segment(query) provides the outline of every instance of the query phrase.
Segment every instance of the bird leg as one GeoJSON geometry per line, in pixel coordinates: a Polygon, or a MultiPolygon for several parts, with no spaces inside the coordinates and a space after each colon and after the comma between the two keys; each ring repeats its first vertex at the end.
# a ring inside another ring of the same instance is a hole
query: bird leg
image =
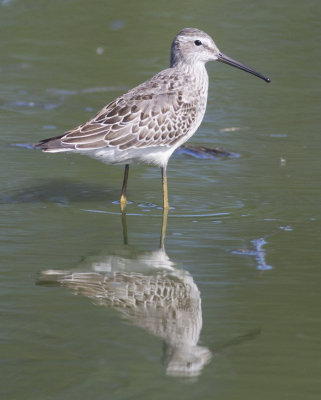
{"type": "Polygon", "coordinates": [[[124,211],[127,202],[126,193],[127,184],[128,178],[129,168],[129,164],[126,164],[125,166],[123,182],[122,187],[120,199],[120,207],[121,211],[124,211]]]}
{"type": "Polygon", "coordinates": [[[122,221],[123,238],[123,243],[124,245],[128,245],[128,240],[127,227],[126,212],[122,211],[121,219],[122,221]]]}
{"type": "Polygon", "coordinates": [[[161,233],[160,240],[160,248],[165,251],[165,240],[167,224],[168,210],[168,208],[164,208],[163,210],[162,221],[161,233]]]}
{"type": "Polygon", "coordinates": [[[168,197],[168,193],[167,180],[166,167],[162,167],[161,169],[162,173],[162,177],[163,195],[163,209],[166,210],[164,209],[168,210],[169,208],[168,197]]]}

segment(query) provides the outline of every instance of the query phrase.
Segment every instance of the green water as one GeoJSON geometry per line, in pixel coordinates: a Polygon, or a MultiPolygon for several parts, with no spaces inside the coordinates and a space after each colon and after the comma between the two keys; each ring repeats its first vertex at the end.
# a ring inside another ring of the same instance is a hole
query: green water
{"type": "Polygon", "coordinates": [[[0,75],[1,88],[0,107],[1,128],[0,157],[1,204],[0,353],[0,394],[3,399],[291,399],[319,399],[321,390],[320,203],[320,101],[319,82],[320,60],[320,6],[318,1],[171,1],[75,1],[5,0],[0,2],[1,46],[0,75]],[[170,41],[182,27],[197,27],[211,34],[222,51],[272,78],[270,85],[246,73],[218,63],[208,64],[210,87],[206,117],[191,143],[237,152],[241,157],[203,160],[181,155],[172,157],[168,169],[170,210],[167,223],[166,253],[158,250],[162,222],[160,170],[142,165],[130,169],[127,216],[122,220],[117,203],[122,179],[123,167],[109,166],[79,155],[45,154],[12,144],[31,143],[60,133],[87,120],[107,102],[168,66],[170,41]],[[128,245],[123,243],[126,222],[128,245]]]}

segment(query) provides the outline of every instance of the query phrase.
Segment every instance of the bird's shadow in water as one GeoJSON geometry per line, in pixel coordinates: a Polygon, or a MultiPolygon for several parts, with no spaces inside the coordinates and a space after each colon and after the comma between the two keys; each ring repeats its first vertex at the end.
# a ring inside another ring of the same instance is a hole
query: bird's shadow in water
{"type": "Polygon", "coordinates": [[[211,349],[199,343],[202,324],[201,294],[190,273],[173,262],[165,252],[165,239],[167,223],[167,210],[163,214],[160,243],[157,249],[153,251],[141,251],[128,245],[127,232],[126,213],[122,214],[123,239],[124,243],[117,251],[108,252],[96,257],[85,258],[74,270],[45,270],[40,273],[36,283],[43,286],[60,286],[72,290],[73,294],[88,297],[94,304],[115,309],[127,318],[132,324],[145,330],[162,339],[164,344],[163,349],[162,361],[167,375],[190,378],[194,378],[200,375],[204,367],[211,361],[213,353],[223,352],[230,346],[239,344],[256,336],[257,332],[251,332],[243,336],[224,343],[211,349]]]}
{"type": "Polygon", "coordinates": [[[0,203],[26,203],[49,202],[63,204],[70,204],[70,203],[87,201],[96,202],[109,200],[111,201],[117,199],[120,192],[102,185],[85,182],[76,182],[72,180],[64,179],[57,179],[44,182],[42,180],[33,185],[23,189],[15,191],[9,195],[0,197],[0,203]]]}
{"type": "MultiPolygon", "coordinates": [[[[25,188],[17,190],[8,195],[0,194],[0,203],[4,204],[49,202],[63,204],[69,204],[73,202],[91,201],[96,202],[109,200],[114,201],[119,198],[119,192],[114,188],[109,188],[104,184],[95,184],[88,182],[76,182],[70,179],[52,179],[46,178],[46,180],[41,180],[25,188]]],[[[199,160],[206,159],[235,158],[235,153],[229,152],[222,149],[191,145],[182,145],[175,152],[176,157],[184,156],[185,157],[192,157],[199,160]]],[[[32,145],[24,144],[16,144],[15,147],[24,147],[32,150],[32,145]]]]}

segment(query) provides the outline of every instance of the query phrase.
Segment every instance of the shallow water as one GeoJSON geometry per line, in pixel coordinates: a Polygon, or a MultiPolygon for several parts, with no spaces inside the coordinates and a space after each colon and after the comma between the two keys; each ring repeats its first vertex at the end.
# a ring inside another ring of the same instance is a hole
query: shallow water
{"type": "Polygon", "coordinates": [[[0,64],[1,95],[0,190],[1,224],[1,267],[0,392],[5,399],[170,399],[285,399],[318,399],[320,395],[321,318],[320,313],[320,156],[318,84],[320,65],[319,47],[315,39],[319,30],[319,3],[233,1],[164,2],[144,1],[128,2],[123,8],[119,2],[50,2],[13,0],[0,2],[2,56],[0,64]],[[222,51],[268,75],[273,81],[269,85],[254,77],[224,65],[208,64],[210,87],[207,112],[203,124],[190,143],[221,148],[240,156],[202,159],[179,153],[170,160],[168,171],[170,209],[164,250],[159,249],[162,220],[160,171],[143,165],[130,168],[127,216],[122,219],[118,203],[123,167],[107,166],[79,155],[47,155],[18,145],[58,134],[90,118],[104,104],[167,66],[170,42],[177,31],[186,26],[196,26],[212,34],[222,51]]]}

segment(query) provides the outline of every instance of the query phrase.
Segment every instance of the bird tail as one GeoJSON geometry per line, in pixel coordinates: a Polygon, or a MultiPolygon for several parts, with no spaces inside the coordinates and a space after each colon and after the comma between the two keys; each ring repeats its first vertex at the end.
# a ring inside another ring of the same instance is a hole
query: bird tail
{"type": "Polygon", "coordinates": [[[35,143],[31,146],[35,149],[39,149],[45,152],[50,152],[54,153],[57,152],[61,152],[72,151],[74,148],[74,146],[66,144],[61,141],[61,138],[66,135],[64,134],[61,135],[42,140],[37,143],[35,143]]]}

